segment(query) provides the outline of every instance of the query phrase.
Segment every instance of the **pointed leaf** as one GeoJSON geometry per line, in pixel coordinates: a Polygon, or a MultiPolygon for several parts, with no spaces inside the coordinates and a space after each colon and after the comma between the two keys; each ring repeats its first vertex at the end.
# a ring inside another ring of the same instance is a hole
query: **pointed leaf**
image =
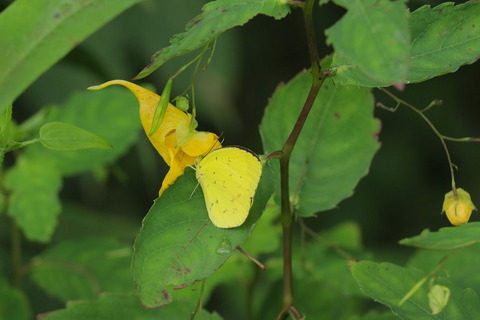
{"type": "Polygon", "coordinates": [[[103,165],[111,163],[125,152],[136,140],[141,127],[138,111],[138,104],[135,99],[128,91],[112,89],[112,90],[96,92],[85,91],[77,93],[63,105],[61,109],[51,115],[47,120],[55,122],[59,121],[71,124],[102,136],[112,144],[112,149],[106,150],[90,150],[62,151],[50,150],[39,144],[29,146],[25,151],[25,155],[31,159],[44,159],[48,162],[54,163],[62,175],[73,175],[103,165]]]}
{"type": "Polygon", "coordinates": [[[480,2],[471,1],[455,6],[453,2],[444,3],[434,8],[424,6],[418,9],[411,14],[410,24],[412,44],[410,73],[408,78],[410,82],[420,82],[447,73],[456,71],[460,66],[477,61],[480,55],[480,2]]]}
{"type": "Polygon", "coordinates": [[[402,239],[399,243],[403,245],[415,246],[421,248],[443,250],[450,250],[469,246],[480,242],[480,222],[472,222],[456,227],[448,227],[442,228],[435,232],[432,232],[426,228],[420,235],[414,237],[402,239]]]}
{"type": "Polygon", "coordinates": [[[0,48],[2,48],[2,59],[0,59],[0,113],[8,105],[12,103],[28,86],[45,71],[92,33],[120,13],[139,0],[119,0],[115,1],[103,0],[63,0],[59,1],[39,0],[33,2],[29,0],[16,0],[0,14],[0,48]]]}
{"type": "Polygon", "coordinates": [[[5,178],[5,185],[11,192],[9,202],[8,213],[22,230],[27,238],[34,241],[45,242],[49,240],[55,229],[57,222],[57,217],[61,209],[61,205],[58,195],[62,182],[60,174],[54,164],[39,159],[36,161],[30,160],[22,156],[13,168],[7,171],[5,178]]]}
{"type": "Polygon", "coordinates": [[[235,252],[236,247],[242,243],[250,234],[256,221],[262,213],[269,198],[273,191],[273,185],[270,170],[265,165],[250,214],[245,223],[239,227],[230,229],[221,229],[214,226],[209,219],[200,187],[191,195],[197,184],[193,170],[187,169],[183,175],[158,198],[143,221],[143,225],[135,243],[135,251],[132,266],[139,297],[144,305],[149,308],[161,306],[173,301],[171,288],[181,289],[207,277],[220,267],[235,252]]]}
{"type": "Polygon", "coordinates": [[[451,297],[445,309],[439,315],[433,315],[430,310],[428,298],[428,285],[424,285],[417,291],[405,302],[400,307],[398,304],[403,297],[425,274],[419,270],[413,270],[404,268],[388,263],[378,263],[367,261],[350,261],[350,266],[352,274],[364,293],[377,301],[390,307],[395,314],[399,315],[402,319],[411,320],[456,319],[454,320],[480,319],[480,300],[477,294],[471,289],[462,289],[455,286],[447,280],[443,278],[436,278],[436,283],[448,287],[451,291],[451,297]]]}
{"type": "MultiPolygon", "coordinates": [[[[340,86],[327,79],[319,93],[297,142],[290,162],[290,190],[293,201],[296,206],[296,213],[303,216],[310,216],[318,212],[333,208],[342,200],[350,196],[361,177],[367,174],[371,160],[378,147],[377,134],[379,130],[379,123],[373,116],[373,101],[369,88],[354,86],[340,86]]],[[[311,83],[311,75],[306,72],[300,74],[275,92],[266,110],[260,129],[267,155],[281,149],[285,141],[293,128],[308,93],[311,83]]]]}
{"type": "Polygon", "coordinates": [[[207,3],[202,9],[202,13],[187,24],[185,32],[174,36],[170,41],[171,45],[159,51],[152,56],[152,63],[145,67],[135,78],[139,79],[147,76],[166,62],[172,58],[186,54],[206,45],[225,31],[234,27],[243,25],[258,14],[262,14],[280,19],[286,16],[289,12],[289,5],[287,1],[267,0],[218,0],[207,3]]]}
{"type": "Polygon", "coordinates": [[[55,150],[67,151],[89,149],[107,149],[112,147],[108,141],[101,137],[78,127],[62,122],[55,121],[53,122],[49,122],[43,125],[40,129],[40,142],[46,147],[55,150]]]}
{"type": "MultiPolygon", "coordinates": [[[[145,309],[140,303],[135,295],[124,295],[107,293],[109,294],[102,294],[98,300],[75,301],[68,303],[66,309],[56,311],[40,315],[37,319],[46,320],[73,320],[96,319],[104,319],[127,320],[136,319],[147,320],[170,319],[189,319],[193,310],[195,309],[195,302],[189,301],[180,301],[164,308],[154,309],[145,309]]],[[[209,320],[221,320],[221,317],[203,310],[202,315],[202,319],[209,320]]]]}
{"type": "Polygon", "coordinates": [[[390,85],[396,83],[404,83],[407,79],[407,75],[409,64],[409,50],[408,11],[403,1],[375,0],[334,0],[337,4],[343,6],[347,9],[347,13],[326,32],[329,43],[333,45],[335,52],[333,59],[332,68],[336,71],[334,78],[338,83],[347,84],[357,84],[365,86],[373,86],[390,85]]]}

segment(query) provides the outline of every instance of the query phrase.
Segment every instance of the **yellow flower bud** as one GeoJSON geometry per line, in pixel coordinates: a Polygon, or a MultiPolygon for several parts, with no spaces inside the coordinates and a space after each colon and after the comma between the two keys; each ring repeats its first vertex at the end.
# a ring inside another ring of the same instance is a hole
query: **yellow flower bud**
{"type": "Polygon", "coordinates": [[[448,192],[445,196],[442,212],[446,213],[447,217],[452,225],[457,226],[468,222],[470,218],[472,211],[476,209],[470,197],[469,193],[464,190],[460,188],[456,188],[456,194],[452,191],[448,192]]]}

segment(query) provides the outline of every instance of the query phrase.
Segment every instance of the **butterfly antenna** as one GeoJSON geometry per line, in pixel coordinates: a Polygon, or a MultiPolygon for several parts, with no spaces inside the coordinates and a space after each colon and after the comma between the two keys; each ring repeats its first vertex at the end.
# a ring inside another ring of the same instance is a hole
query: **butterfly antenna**
{"type": "Polygon", "coordinates": [[[190,200],[197,189],[199,185],[198,181],[197,183],[189,198],[190,200]]]}

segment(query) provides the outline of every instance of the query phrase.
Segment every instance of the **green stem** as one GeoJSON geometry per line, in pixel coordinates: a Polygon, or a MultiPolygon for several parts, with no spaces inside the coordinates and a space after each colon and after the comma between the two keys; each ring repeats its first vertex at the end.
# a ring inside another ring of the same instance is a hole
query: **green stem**
{"type": "Polygon", "coordinates": [[[307,0],[303,8],[306,32],[310,58],[312,66],[312,84],[306,100],[294,127],[291,132],[282,149],[282,155],[280,159],[281,195],[281,220],[283,232],[283,299],[282,308],[277,318],[278,320],[285,319],[291,313],[295,319],[301,319],[300,315],[293,305],[294,298],[293,291],[292,263],[293,215],[289,195],[289,164],[292,153],[297,140],[324,80],[320,67],[317,49],[312,16],[314,0],[307,0]]]}
{"type": "MultiPolygon", "coordinates": [[[[454,172],[454,166],[451,160],[451,157],[447,146],[445,141],[446,137],[439,132],[433,124],[423,112],[422,110],[418,110],[417,108],[403,100],[397,97],[391,93],[387,90],[380,88],[380,90],[384,92],[388,95],[399,104],[403,104],[415,112],[429,125],[433,132],[437,135],[440,140],[445,152],[449,166],[451,176],[451,180],[452,190],[455,196],[457,195],[455,179],[454,172]]],[[[449,138],[448,140],[453,140],[449,138]]]]}

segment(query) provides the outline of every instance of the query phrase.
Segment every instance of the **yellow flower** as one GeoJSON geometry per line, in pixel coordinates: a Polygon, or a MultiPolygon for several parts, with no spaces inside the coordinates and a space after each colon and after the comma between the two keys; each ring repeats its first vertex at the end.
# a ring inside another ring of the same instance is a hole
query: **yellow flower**
{"type": "Polygon", "coordinates": [[[468,222],[470,218],[472,211],[476,209],[470,197],[469,193],[464,190],[460,188],[456,188],[456,194],[452,191],[448,192],[445,196],[442,212],[446,213],[447,217],[452,225],[457,226],[468,222]]]}
{"type": "Polygon", "coordinates": [[[162,183],[159,195],[181,175],[184,173],[184,169],[195,164],[195,159],[200,156],[204,156],[213,150],[221,147],[216,134],[208,132],[200,132],[191,127],[192,115],[182,111],[169,103],[166,112],[162,122],[157,130],[151,136],[149,135],[155,111],[160,100],[160,96],[131,82],[120,80],[113,80],[97,86],[90,87],[87,89],[98,90],[116,84],[125,86],[135,95],[139,103],[139,110],[141,123],[147,136],[154,147],[170,168],[162,183]]]}

